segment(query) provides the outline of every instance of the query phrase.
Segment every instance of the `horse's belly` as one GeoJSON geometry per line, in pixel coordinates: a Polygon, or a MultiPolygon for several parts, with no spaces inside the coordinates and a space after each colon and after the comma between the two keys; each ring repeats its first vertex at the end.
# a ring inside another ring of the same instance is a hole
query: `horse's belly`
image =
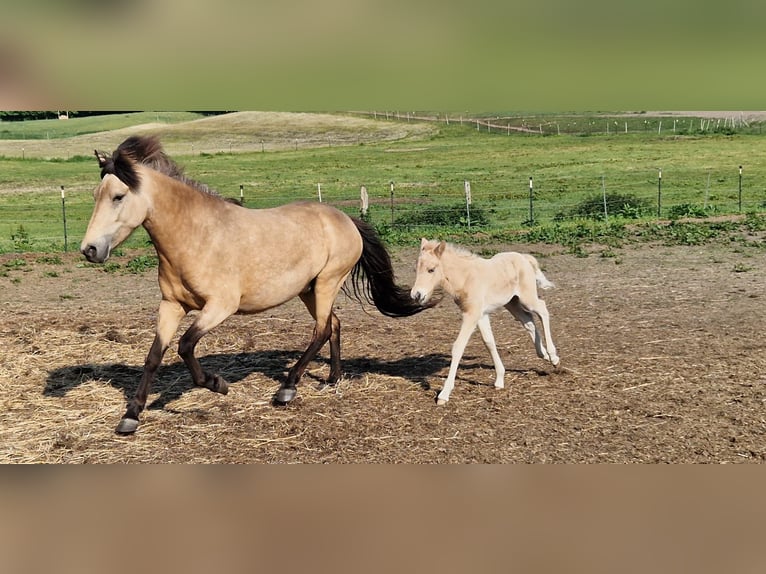
{"type": "Polygon", "coordinates": [[[257,281],[247,282],[243,285],[238,312],[243,313],[257,313],[280,305],[294,298],[309,288],[312,278],[304,276],[298,277],[291,277],[283,275],[282,277],[259,282],[257,281]]]}

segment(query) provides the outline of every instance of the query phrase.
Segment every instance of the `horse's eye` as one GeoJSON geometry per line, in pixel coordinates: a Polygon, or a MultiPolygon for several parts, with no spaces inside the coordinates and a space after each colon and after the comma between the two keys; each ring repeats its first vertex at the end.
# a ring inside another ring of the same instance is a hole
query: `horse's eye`
{"type": "Polygon", "coordinates": [[[116,205],[117,204],[121,203],[125,196],[125,194],[122,194],[114,196],[113,201],[116,205]]]}
{"type": "Polygon", "coordinates": [[[428,273],[433,273],[435,272],[435,268],[429,268],[428,271],[428,273]]]}

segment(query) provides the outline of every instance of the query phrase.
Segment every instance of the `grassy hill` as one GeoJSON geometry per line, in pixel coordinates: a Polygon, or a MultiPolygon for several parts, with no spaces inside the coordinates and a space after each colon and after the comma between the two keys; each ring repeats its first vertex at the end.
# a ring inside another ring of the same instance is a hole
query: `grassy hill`
{"type": "Polygon", "coordinates": [[[210,116],[185,112],[137,112],[133,113],[79,118],[0,123],[0,157],[17,158],[68,159],[83,155],[91,155],[93,149],[112,150],[129,135],[151,134],[160,136],[168,153],[175,155],[202,153],[268,151],[335,145],[343,145],[389,141],[425,136],[435,131],[434,126],[421,123],[383,122],[372,119],[338,114],[270,112],[239,112],[210,116]]]}

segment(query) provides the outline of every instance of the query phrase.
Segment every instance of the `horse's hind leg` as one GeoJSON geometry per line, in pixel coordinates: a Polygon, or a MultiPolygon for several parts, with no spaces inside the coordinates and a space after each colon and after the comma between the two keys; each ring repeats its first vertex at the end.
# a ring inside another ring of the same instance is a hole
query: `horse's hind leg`
{"type": "Polygon", "coordinates": [[[134,397],[129,401],[127,411],[116,428],[116,432],[122,434],[130,434],[136,431],[139,423],[139,414],[144,409],[149,392],[158,368],[181,319],[185,316],[186,312],[179,304],[163,300],[159,307],[155,338],[145,361],[142,377],[134,397]]]}
{"type": "Polygon", "coordinates": [[[340,321],[332,311],[332,306],[343,281],[333,283],[329,286],[317,278],[311,291],[301,294],[301,299],[304,303],[316,322],[312,337],[306,350],[289,372],[286,379],[277,392],[274,400],[278,403],[287,403],[294,399],[297,392],[297,384],[309,363],[313,360],[324,344],[329,340],[331,355],[331,370],[327,383],[334,384],[340,377],[340,321]]]}
{"type": "Polygon", "coordinates": [[[496,375],[496,379],[494,385],[497,388],[504,388],[504,380],[505,368],[499,355],[491,328],[489,315],[483,315],[478,323],[479,330],[483,340],[492,358],[496,375]]]}
{"type": "Polygon", "coordinates": [[[195,348],[200,339],[211,330],[232,314],[231,310],[221,306],[207,303],[193,323],[180,339],[178,352],[190,371],[194,385],[207,388],[224,395],[228,393],[228,383],[220,376],[203,370],[194,353],[195,348]]]}

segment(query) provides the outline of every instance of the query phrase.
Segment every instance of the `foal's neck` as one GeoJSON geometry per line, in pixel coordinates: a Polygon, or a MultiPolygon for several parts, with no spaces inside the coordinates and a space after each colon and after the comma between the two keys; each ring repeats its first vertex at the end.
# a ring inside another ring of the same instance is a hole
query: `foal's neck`
{"type": "Polygon", "coordinates": [[[461,253],[448,246],[443,253],[441,257],[441,262],[443,273],[443,287],[448,293],[454,297],[461,291],[471,273],[470,264],[472,258],[471,254],[467,252],[461,253]]]}

